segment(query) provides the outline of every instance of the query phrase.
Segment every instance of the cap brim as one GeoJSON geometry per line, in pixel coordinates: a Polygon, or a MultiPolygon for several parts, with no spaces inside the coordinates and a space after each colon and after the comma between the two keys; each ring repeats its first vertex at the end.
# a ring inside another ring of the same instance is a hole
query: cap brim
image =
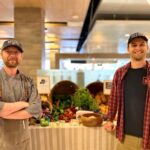
{"type": "Polygon", "coordinates": [[[134,39],[138,38],[142,38],[143,40],[147,42],[149,40],[144,36],[139,36],[129,39],[128,44],[129,45],[134,39]]]}
{"type": "Polygon", "coordinates": [[[7,46],[1,48],[2,51],[9,47],[14,47],[18,49],[22,54],[23,52],[23,50],[18,46],[14,45],[11,45],[7,46]]]}

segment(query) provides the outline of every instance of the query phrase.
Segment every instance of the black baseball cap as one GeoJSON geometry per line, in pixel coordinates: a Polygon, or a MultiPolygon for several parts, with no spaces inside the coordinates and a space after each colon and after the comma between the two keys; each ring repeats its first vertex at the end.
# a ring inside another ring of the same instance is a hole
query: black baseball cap
{"type": "Polygon", "coordinates": [[[137,32],[132,34],[131,34],[128,40],[128,45],[131,43],[133,39],[137,38],[141,38],[145,41],[148,42],[148,38],[142,33],[137,32]]]}
{"type": "Polygon", "coordinates": [[[23,53],[23,49],[21,43],[17,42],[19,41],[13,40],[6,40],[5,42],[4,40],[3,46],[2,44],[1,50],[4,50],[8,47],[13,46],[17,48],[21,53],[23,53]]]}

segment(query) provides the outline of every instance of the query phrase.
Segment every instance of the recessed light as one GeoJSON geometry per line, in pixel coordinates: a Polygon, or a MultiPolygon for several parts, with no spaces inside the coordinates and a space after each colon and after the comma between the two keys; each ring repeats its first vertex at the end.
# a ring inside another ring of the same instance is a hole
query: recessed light
{"type": "Polygon", "coordinates": [[[72,19],[77,20],[75,19],[79,19],[79,16],[75,14],[75,15],[72,16],[72,19]]]}
{"type": "Polygon", "coordinates": [[[125,37],[129,37],[130,35],[129,34],[125,34],[125,37]]]}
{"type": "Polygon", "coordinates": [[[45,33],[49,32],[48,31],[47,27],[46,29],[45,27],[45,33]]]}
{"type": "Polygon", "coordinates": [[[147,3],[150,4],[150,0],[147,0],[147,3]]]}

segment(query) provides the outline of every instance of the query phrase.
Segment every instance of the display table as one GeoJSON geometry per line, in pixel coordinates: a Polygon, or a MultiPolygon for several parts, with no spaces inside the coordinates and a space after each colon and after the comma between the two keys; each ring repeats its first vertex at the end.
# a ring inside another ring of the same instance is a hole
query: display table
{"type": "Polygon", "coordinates": [[[54,126],[51,125],[47,127],[34,126],[30,126],[31,140],[31,145],[30,143],[31,150],[113,150],[115,146],[116,140],[115,135],[107,132],[105,130],[103,127],[87,127],[80,125],[71,125],[68,123],[69,124],[62,125],[58,124],[57,126],[53,125],[54,126]]]}

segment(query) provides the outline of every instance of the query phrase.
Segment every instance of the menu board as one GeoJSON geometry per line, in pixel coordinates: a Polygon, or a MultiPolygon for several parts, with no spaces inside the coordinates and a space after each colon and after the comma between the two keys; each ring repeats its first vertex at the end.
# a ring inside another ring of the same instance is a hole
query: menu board
{"type": "Polygon", "coordinates": [[[50,77],[48,76],[37,76],[37,87],[39,94],[49,94],[50,92],[50,77]]]}

